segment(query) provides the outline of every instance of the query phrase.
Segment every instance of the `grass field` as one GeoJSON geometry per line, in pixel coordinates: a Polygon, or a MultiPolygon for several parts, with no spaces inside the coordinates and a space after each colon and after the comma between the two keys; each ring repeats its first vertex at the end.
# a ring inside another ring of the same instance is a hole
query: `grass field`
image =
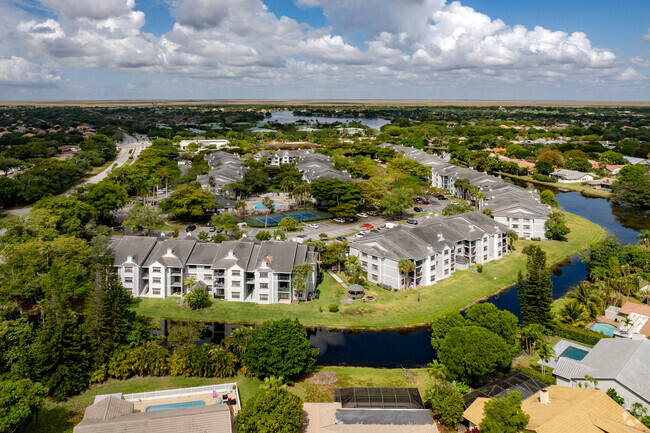
{"type": "MultiPolygon", "coordinates": [[[[327,274],[319,287],[320,299],[298,304],[284,304],[262,305],[216,300],[210,308],[195,311],[177,305],[178,298],[156,299],[141,298],[137,311],[138,315],[159,318],[253,324],[285,317],[297,318],[306,326],[317,326],[341,328],[390,328],[414,326],[426,324],[443,314],[461,309],[510,286],[516,282],[517,273],[525,267],[526,256],[521,252],[524,246],[533,242],[520,240],[516,244],[516,250],[500,260],[485,264],[483,273],[474,273],[470,270],[456,271],[454,275],[434,285],[417,289],[392,292],[369,283],[367,293],[376,296],[377,302],[358,301],[353,304],[340,304],[338,313],[329,313],[328,306],[334,303],[338,304],[345,293],[343,288],[327,274]]],[[[566,212],[567,224],[571,229],[567,242],[535,242],[546,251],[549,266],[579,252],[588,245],[601,239],[606,233],[601,227],[581,217],[566,212]]]]}
{"type": "MultiPolygon", "coordinates": [[[[260,381],[239,375],[234,377],[222,379],[208,378],[158,377],[138,377],[123,381],[113,380],[98,385],[94,385],[79,395],[75,396],[64,402],[58,403],[46,401],[37,418],[28,423],[19,433],[70,433],[75,425],[81,421],[86,407],[92,404],[96,395],[112,393],[131,393],[235,382],[237,382],[243,405],[260,391],[260,381]]],[[[360,386],[379,386],[418,387],[423,394],[429,379],[424,369],[378,369],[351,367],[320,367],[309,377],[291,386],[290,390],[300,396],[304,401],[325,402],[333,402],[333,391],[335,387],[360,386]]]]}

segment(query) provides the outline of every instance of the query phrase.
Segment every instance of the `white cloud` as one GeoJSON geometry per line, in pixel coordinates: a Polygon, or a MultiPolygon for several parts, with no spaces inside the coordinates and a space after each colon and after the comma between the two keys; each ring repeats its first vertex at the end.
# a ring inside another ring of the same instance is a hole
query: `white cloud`
{"type": "Polygon", "coordinates": [[[638,72],[632,68],[627,68],[617,77],[616,78],[617,80],[626,81],[638,81],[648,79],[644,75],[638,72]]]}
{"type": "Polygon", "coordinates": [[[82,17],[94,19],[105,19],[120,15],[127,14],[136,5],[134,0],[40,0],[43,5],[52,9],[56,12],[64,14],[70,17],[82,17]]]}
{"type": "Polygon", "coordinates": [[[630,60],[632,64],[642,67],[650,67],[650,60],[646,59],[643,58],[639,56],[635,56],[630,60]]]}
{"type": "Polygon", "coordinates": [[[646,42],[650,42],[650,28],[648,28],[648,33],[641,37],[641,40],[646,42]]]}
{"type": "Polygon", "coordinates": [[[55,73],[46,70],[40,66],[23,58],[14,56],[8,58],[0,57],[0,84],[7,85],[24,85],[31,86],[36,85],[51,84],[60,81],[60,76],[55,73]]]}

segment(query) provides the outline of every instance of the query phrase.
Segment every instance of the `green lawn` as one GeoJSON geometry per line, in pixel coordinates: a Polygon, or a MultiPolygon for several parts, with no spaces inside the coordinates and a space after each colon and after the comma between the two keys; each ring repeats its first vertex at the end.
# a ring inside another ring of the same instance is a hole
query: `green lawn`
{"type": "MultiPolygon", "coordinates": [[[[320,296],[318,300],[296,304],[261,305],[216,300],[208,309],[194,311],[178,306],[178,298],[156,299],[141,299],[137,313],[148,317],[252,324],[285,317],[297,318],[306,326],[318,326],[342,328],[383,328],[415,326],[428,323],[443,314],[461,309],[476,301],[483,299],[515,283],[519,271],[524,269],[526,258],[521,251],[530,241],[517,241],[516,250],[500,260],[486,264],[482,273],[474,273],[470,270],[456,271],[454,275],[434,285],[413,290],[391,292],[369,283],[367,293],[376,296],[377,302],[358,301],[350,305],[341,303],[339,313],[329,313],[328,306],[333,303],[338,303],[344,295],[344,289],[327,274],[319,287],[320,296]]],[[[549,265],[563,260],[602,238],[606,233],[601,227],[581,217],[566,212],[567,225],[572,229],[567,241],[537,242],[547,253],[549,265]]]]}
{"type": "MultiPolygon", "coordinates": [[[[70,433],[75,425],[81,421],[86,407],[92,404],[96,395],[112,393],[132,393],[234,382],[238,384],[243,405],[260,391],[260,381],[239,375],[234,377],[222,379],[212,378],[152,377],[138,377],[123,381],[111,380],[105,383],[92,386],[84,392],[61,403],[46,401],[38,416],[23,428],[18,433],[70,433]]],[[[380,369],[353,367],[319,367],[313,375],[288,388],[306,401],[332,402],[334,387],[363,386],[375,386],[418,387],[423,394],[429,379],[424,369],[380,369]],[[329,379],[325,382],[321,379],[325,377],[329,379]]]]}
{"type": "Polygon", "coordinates": [[[86,407],[92,404],[96,395],[114,393],[132,393],[217,384],[236,382],[239,387],[240,397],[244,403],[258,393],[260,382],[254,379],[245,378],[242,374],[234,377],[225,379],[213,378],[190,378],[166,376],[162,377],[139,377],[123,381],[117,380],[111,380],[105,383],[92,386],[82,393],[71,398],[67,401],[58,403],[46,401],[37,418],[33,420],[22,429],[21,433],[35,432],[44,433],[65,433],[72,432],[74,426],[81,421],[86,407]]]}

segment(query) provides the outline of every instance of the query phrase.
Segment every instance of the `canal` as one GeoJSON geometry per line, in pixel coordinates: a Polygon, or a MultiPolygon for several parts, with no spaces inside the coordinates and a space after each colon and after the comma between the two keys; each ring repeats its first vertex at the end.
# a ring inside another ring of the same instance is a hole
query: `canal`
{"type": "MultiPolygon", "coordinates": [[[[378,331],[335,330],[323,328],[307,328],[311,344],[319,349],[318,364],[329,366],[354,366],[396,368],[411,368],[424,366],[434,358],[435,354],[430,344],[430,331],[426,328],[378,331]]],[[[600,225],[620,240],[622,244],[637,243],[637,233],[642,229],[650,227],[650,212],[612,203],[603,198],[588,198],[576,193],[556,193],[556,199],[565,210],[588,219],[600,225]]],[[[552,268],[553,296],[554,300],[563,297],[569,289],[587,277],[586,266],[577,255],[552,268]]],[[[486,300],[501,309],[508,310],[521,319],[516,285],[486,300]]],[[[240,325],[217,323],[210,323],[202,342],[218,343],[240,325]]],[[[162,322],[162,334],[166,331],[169,322],[162,322]]]]}

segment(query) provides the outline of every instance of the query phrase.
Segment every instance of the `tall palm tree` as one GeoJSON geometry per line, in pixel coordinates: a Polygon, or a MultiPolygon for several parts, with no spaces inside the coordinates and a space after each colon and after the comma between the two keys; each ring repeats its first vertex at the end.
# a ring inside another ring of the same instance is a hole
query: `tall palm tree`
{"type": "Polygon", "coordinates": [[[245,201],[241,200],[238,200],[235,205],[235,209],[237,209],[240,213],[240,215],[245,216],[246,206],[247,206],[245,201]]]}
{"type": "Polygon", "coordinates": [[[268,216],[269,214],[273,212],[275,206],[273,200],[269,197],[267,196],[262,199],[262,205],[268,209],[265,220],[265,228],[267,228],[268,216]]]}
{"type": "Polygon", "coordinates": [[[428,374],[432,378],[437,381],[446,379],[447,375],[447,371],[445,366],[437,360],[433,360],[433,361],[427,364],[426,370],[428,374]]]}
{"type": "MultiPolygon", "coordinates": [[[[410,272],[416,273],[415,272],[416,268],[414,262],[410,259],[404,258],[399,260],[398,264],[398,268],[402,274],[404,274],[408,277],[410,272]]],[[[415,274],[413,280],[415,284],[415,274]]],[[[401,281],[401,276],[400,279],[401,281]]]]}
{"type": "Polygon", "coordinates": [[[187,291],[191,290],[192,286],[196,283],[196,278],[193,276],[191,276],[184,279],[183,278],[183,283],[181,293],[181,304],[183,301],[183,299],[186,292],[184,287],[187,287],[187,291]]]}
{"type": "Polygon", "coordinates": [[[625,331],[628,332],[633,322],[629,317],[630,316],[626,316],[623,320],[622,322],[625,326],[625,331]]]}
{"type": "Polygon", "coordinates": [[[542,375],[545,376],[545,364],[549,359],[555,355],[553,350],[547,342],[542,340],[537,342],[535,346],[536,352],[540,357],[543,362],[542,365],[542,375]]]}
{"type": "Polygon", "coordinates": [[[567,298],[576,300],[577,302],[583,309],[590,319],[594,319],[597,315],[601,313],[604,306],[604,303],[602,298],[590,283],[583,281],[567,293],[567,298]]]}

